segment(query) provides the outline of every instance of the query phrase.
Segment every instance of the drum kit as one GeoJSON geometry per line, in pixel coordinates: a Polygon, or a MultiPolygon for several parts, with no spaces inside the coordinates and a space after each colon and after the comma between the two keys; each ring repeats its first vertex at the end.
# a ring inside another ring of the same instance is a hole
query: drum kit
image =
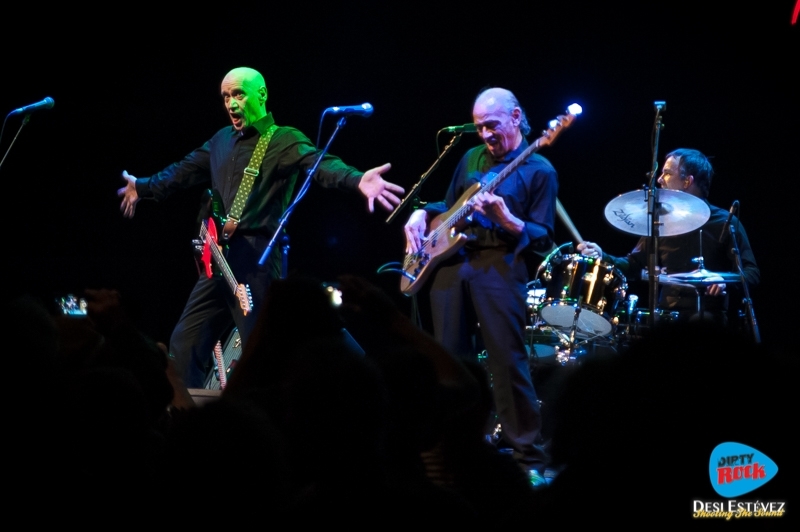
{"type": "MultiPolygon", "coordinates": [[[[529,323],[526,327],[528,345],[532,360],[547,360],[563,366],[579,364],[590,349],[600,345],[615,350],[633,338],[640,337],[652,324],[675,321],[678,317],[674,312],[637,308],[638,296],[628,293],[628,283],[625,276],[614,266],[600,259],[562,251],[573,243],[567,243],[553,250],[540,265],[533,281],[528,284],[527,300],[529,323]]],[[[699,228],[710,218],[710,208],[701,198],[681,191],[659,189],[659,236],[681,235],[699,228]]],[[[605,217],[612,226],[624,232],[640,236],[648,236],[651,226],[647,206],[647,191],[638,190],[612,198],[605,208],[605,217]]],[[[706,271],[699,256],[699,269],[690,272],[658,275],[656,283],[692,287],[700,291],[713,284],[742,282],[738,273],[706,271]]],[[[559,215],[578,239],[582,240],[559,203],[559,215]]]]}

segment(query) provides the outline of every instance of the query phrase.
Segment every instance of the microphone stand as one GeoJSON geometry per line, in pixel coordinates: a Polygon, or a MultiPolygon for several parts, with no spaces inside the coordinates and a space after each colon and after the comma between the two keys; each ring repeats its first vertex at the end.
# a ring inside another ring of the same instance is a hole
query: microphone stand
{"type": "Polygon", "coordinates": [[[658,293],[657,255],[658,251],[658,236],[660,224],[659,219],[660,204],[658,200],[657,176],[658,158],[658,147],[661,129],[663,128],[661,112],[666,109],[666,102],[662,101],[655,101],[656,116],[654,128],[654,136],[651,171],[649,175],[650,180],[646,191],[647,195],[648,213],[651,223],[648,250],[649,296],[649,307],[648,324],[651,330],[655,323],[655,316],[658,293]]]}
{"type": "Polygon", "coordinates": [[[288,207],[279,220],[277,229],[272,237],[258,263],[260,267],[263,266],[275,245],[277,238],[283,230],[291,214],[299,202],[306,193],[310,186],[312,178],[324,156],[326,155],[331,144],[337,133],[346,124],[346,116],[342,116],[339,120],[324,149],[319,152],[313,166],[306,172],[306,178],[294,201],[288,207]]]}
{"type": "Polygon", "coordinates": [[[732,249],[745,296],[743,300],[747,315],[747,322],[757,344],[761,344],[761,338],[758,325],[756,319],[752,302],[742,266],[739,247],[735,235],[735,230],[732,220],[729,224],[729,229],[733,245],[732,249]]]}
{"type": "MultiPolygon", "coordinates": [[[[26,114],[23,119],[21,124],[16,134],[8,148],[5,153],[2,160],[0,160],[0,166],[1,168],[11,149],[20,133],[22,129],[30,120],[30,115],[26,114]]],[[[6,118],[8,118],[8,114],[6,118]]]]}
{"type": "Polygon", "coordinates": [[[442,151],[429,169],[421,176],[419,181],[411,188],[409,192],[389,216],[386,221],[387,224],[391,223],[399,213],[406,205],[410,201],[415,198],[421,186],[428,178],[438,166],[444,157],[459,141],[464,132],[458,132],[453,137],[450,142],[442,151]]]}

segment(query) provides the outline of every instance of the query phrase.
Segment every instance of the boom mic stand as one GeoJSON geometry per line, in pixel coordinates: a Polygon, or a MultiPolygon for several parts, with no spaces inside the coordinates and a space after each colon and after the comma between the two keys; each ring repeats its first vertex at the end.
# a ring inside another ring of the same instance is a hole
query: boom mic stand
{"type": "Polygon", "coordinates": [[[452,149],[460,141],[463,131],[458,131],[452,138],[448,145],[445,147],[431,166],[420,178],[418,182],[411,188],[406,196],[398,205],[386,220],[387,224],[391,223],[405,206],[416,197],[421,186],[435,170],[443,159],[452,149]]]}
{"type": "Polygon", "coordinates": [[[258,263],[261,266],[263,266],[275,245],[276,241],[283,230],[291,214],[299,202],[304,196],[308,190],[312,181],[312,177],[316,171],[321,161],[327,153],[330,146],[337,133],[346,123],[346,117],[344,114],[339,120],[324,149],[319,152],[313,166],[306,172],[306,178],[294,201],[288,207],[279,220],[278,227],[267,246],[258,263]]]}
{"type": "Polygon", "coordinates": [[[651,330],[654,325],[656,305],[658,297],[658,275],[657,271],[658,237],[660,223],[658,218],[661,206],[658,200],[657,176],[658,162],[658,148],[661,129],[663,129],[661,113],[666,110],[666,101],[661,101],[654,102],[656,113],[653,135],[653,142],[651,171],[648,175],[649,179],[647,194],[648,215],[650,219],[650,232],[648,244],[648,265],[649,307],[648,324],[651,330]]]}
{"type": "MultiPolygon", "coordinates": [[[[11,143],[5,153],[2,160],[0,160],[0,166],[1,168],[7,156],[17,139],[20,133],[23,128],[30,120],[30,115],[26,114],[23,119],[19,128],[11,143]]],[[[7,115],[6,119],[9,117],[7,115]]],[[[0,139],[2,136],[0,134],[0,139]]]]}

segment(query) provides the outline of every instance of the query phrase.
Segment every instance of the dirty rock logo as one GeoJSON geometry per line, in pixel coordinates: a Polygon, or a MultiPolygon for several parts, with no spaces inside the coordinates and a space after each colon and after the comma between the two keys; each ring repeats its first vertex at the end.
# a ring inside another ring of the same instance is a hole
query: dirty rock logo
{"type": "Polygon", "coordinates": [[[711,453],[709,464],[709,474],[711,483],[715,491],[721,496],[729,498],[741,496],[758,488],[770,481],[778,473],[778,468],[774,461],[761,452],[747,445],[734,442],[726,442],[717,446],[711,453]]]}

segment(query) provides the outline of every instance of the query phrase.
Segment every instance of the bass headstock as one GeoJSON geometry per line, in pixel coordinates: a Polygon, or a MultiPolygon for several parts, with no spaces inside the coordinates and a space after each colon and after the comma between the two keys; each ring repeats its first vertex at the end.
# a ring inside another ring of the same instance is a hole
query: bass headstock
{"type": "Polygon", "coordinates": [[[552,144],[563,129],[569,127],[578,115],[582,114],[582,108],[579,104],[575,103],[569,105],[565,114],[559,116],[548,123],[548,128],[542,132],[542,136],[537,140],[537,144],[539,147],[552,144]]]}

